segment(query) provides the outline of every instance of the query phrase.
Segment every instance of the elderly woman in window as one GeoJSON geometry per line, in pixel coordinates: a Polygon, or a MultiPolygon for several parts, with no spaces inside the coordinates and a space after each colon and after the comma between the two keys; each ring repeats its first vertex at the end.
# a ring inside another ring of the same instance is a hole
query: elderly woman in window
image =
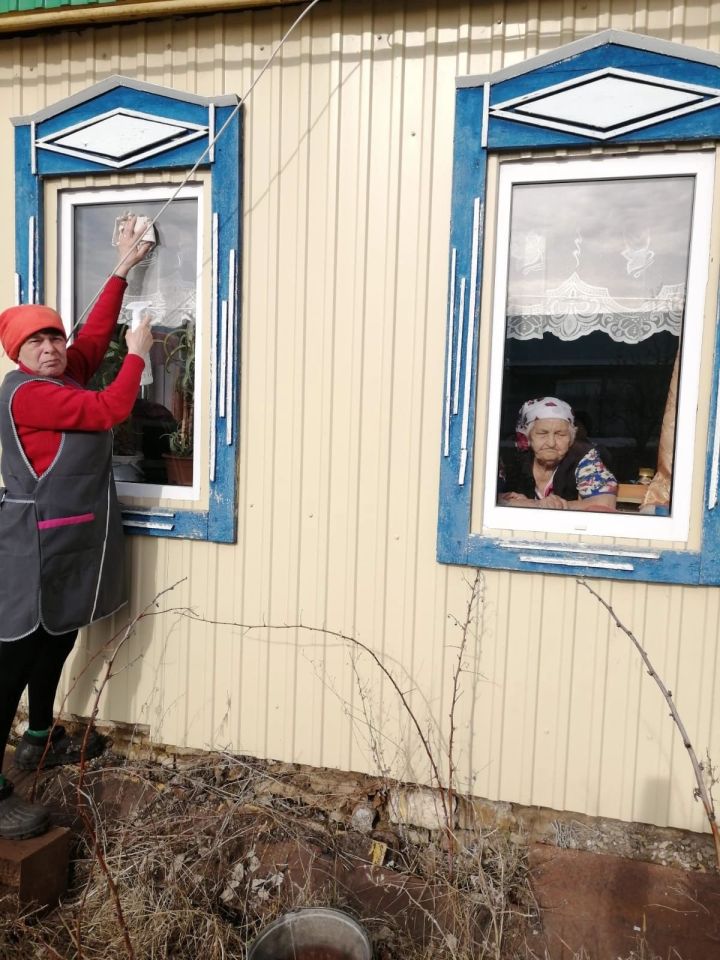
{"type": "Polygon", "coordinates": [[[617,493],[617,480],[605,465],[596,449],[589,443],[575,439],[577,432],[573,411],[567,403],[555,397],[544,397],[527,401],[520,410],[516,428],[516,446],[520,453],[517,475],[501,479],[498,503],[504,506],[589,511],[614,511],[617,493]]]}

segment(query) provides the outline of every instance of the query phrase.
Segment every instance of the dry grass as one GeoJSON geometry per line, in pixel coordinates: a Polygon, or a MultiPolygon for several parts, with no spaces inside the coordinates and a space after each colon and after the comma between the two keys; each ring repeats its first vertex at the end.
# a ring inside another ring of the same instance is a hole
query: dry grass
{"type": "MultiPolygon", "coordinates": [[[[472,847],[457,853],[452,883],[445,874],[447,858],[438,845],[399,842],[391,864],[379,868],[381,891],[390,876],[402,893],[391,908],[363,910],[363,900],[349,881],[358,870],[366,867],[370,838],[351,832],[345,824],[283,792],[276,783],[268,794],[262,768],[239,759],[215,756],[201,759],[180,771],[139,763],[108,764],[86,772],[82,799],[93,818],[107,864],[118,887],[124,920],[136,960],[242,959],[260,927],[283,911],[307,905],[332,905],[348,910],[364,922],[382,960],[471,959],[511,957],[504,951],[531,908],[524,847],[496,834],[477,838],[472,847]],[[419,939],[392,915],[393,909],[410,911],[423,933],[419,939]],[[285,864],[272,863],[268,853],[288,852],[285,864]]],[[[24,916],[6,905],[0,921],[0,957],[4,960],[120,960],[128,956],[121,923],[101,871],[80,839],[69,893],[60,909],[49,914],[24,916]]],[[[77,800],[72,772],[53,773],[43,786],[42,799],[72,811],[77,800]]]]}
{"type": "MultiPolygon", "coordinates": [[[[448,874],[448,857],[440,842],[410,843],[406,836],[390,846],[384,865],[375,867],[376,887],[358,887],[355,881],[367,867],[371,838],[349,830],[347,817],[337,814],[355,798],[327,797],[318,805],[257,762],[217,754],[187,762],[181,770],[109,757],[85,774],[82,800],[93,819],[105,858],[118,889],[132,955],[105,879],[80,836],[68,895],[60,908],[46,915],[21,915],[8,900],[0,903],[0,959],[5,960],[192,960],[242,960],[260,928],[283,911],[308,905],[329,905],[348,910],[366,926],[378,960],[548,960],[544,953],[531,950],[537,912],[528,881],[527,850],[521,838],[496,831],[475,835],[453,857],[452,878],[448,874]],[[383,897],[393,887],[398,896],[383,897]]],[[[42,785],[42,799],[74,813],[77,773],[56,770],[42,785]]],[[[640,945],[624,960],[659,960],[640,945]]],[[[596,960],[578,955],[574,960],[596,960]]]]}

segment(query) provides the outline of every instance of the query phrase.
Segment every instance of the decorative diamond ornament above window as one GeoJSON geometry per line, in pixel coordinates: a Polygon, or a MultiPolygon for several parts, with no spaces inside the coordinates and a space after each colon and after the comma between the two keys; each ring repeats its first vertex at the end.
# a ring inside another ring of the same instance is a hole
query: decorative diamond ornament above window
{"type": "Polygon", "coordinates": [[[517,121],[580,134],[602,140],[613,138],[636,129],[717,105],[720,101],[720,89],[655,78],[616,68],[607,68],[544,89],[540,92],[513,98],[492,107],[489,114],[494,117],[503,117],[517,121]],[[592,102],[592,110],[587,109],[592,102]]]}
{"type": "Polygon", "coordinates": [[[106,114],[64,129],[38,140],[36,144],[37,148],[94,161],[110,167],[121,168],[185,143],[198,139],[208,133],[208,127],[190,123],[171,123],[156,117],[118,107],[106,114]]]}

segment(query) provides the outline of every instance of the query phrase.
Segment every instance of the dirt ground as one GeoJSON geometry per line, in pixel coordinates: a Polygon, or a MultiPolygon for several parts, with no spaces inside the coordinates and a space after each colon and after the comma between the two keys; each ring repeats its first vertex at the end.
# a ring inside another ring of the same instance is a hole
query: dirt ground
{"type": "Polygon", "coordinates": [[[21,791],[36,789],[38,798],[52,807],[54,823],[71,828],[73,845],[69,893],[59,909],[25,919],[12,905],[12,891],[6,891],[0,926],[1,960],[88,960],[224,958],[241,960],[262,927],[285,911],[316,905],[337,906],[358,919],[369,932],[376,960],[482,960],[720,960],[720,875],[711,868],[693,870],[532,841],[524,830],[485,825],[457,831],[458,843],[449,845],[441,831],[399,821],[392,799],[400,787],[360,775],[323,771],[220,754],[132,760],[110,752],[81,772],[67,768],[32,777],[8,770],[21,791]]]}

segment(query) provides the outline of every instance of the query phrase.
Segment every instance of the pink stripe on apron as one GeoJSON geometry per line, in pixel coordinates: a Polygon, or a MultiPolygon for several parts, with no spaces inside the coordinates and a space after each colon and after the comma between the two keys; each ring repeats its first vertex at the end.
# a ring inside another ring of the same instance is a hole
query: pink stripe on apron
{"type": "Polygon", "coordinates": [[[95,513],[87,513],[79,515],[38,521],[38,529],[47,529],[64,526],[73,525],[89,522],[95,519],[95,513]]]}

